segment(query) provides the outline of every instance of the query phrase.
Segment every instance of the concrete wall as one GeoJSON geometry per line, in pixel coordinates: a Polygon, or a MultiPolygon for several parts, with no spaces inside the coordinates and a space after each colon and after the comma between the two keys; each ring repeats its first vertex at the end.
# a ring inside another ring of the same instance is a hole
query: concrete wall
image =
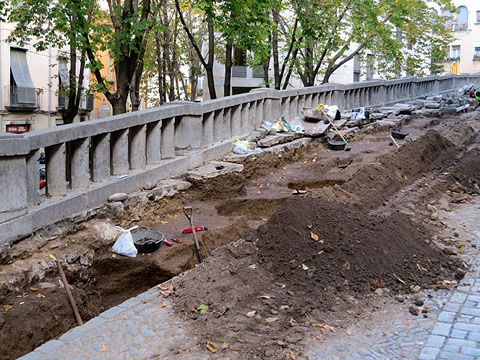
{"type": "Polygon", "coordinates": [[[313,106],[319,103],[336,104],[342,109],[349,109],[361,106],[377,106],[409,100],[422,95],[457,89],[469,83],[480,84],[480,75],[450,75],[442,77],[410,78],[387,81],[380,80],[347,85],[329,84],[316,87],[285,90],[257,89],[249,93],[200,103],[180,102],[168,103],[162,107],[27,133],[0,138],[0,245],[30,234],[34,230],[104,203],[112,193],[136,191],[142,183],[170,177],[231,152],[235,138],[241,137],[258,127],[264,121],[274,121],[284,114],[289,120],[298,115],[303,106],[313,106]],[[47,188],[45,194],[39,193],[38,157],[41,149],[45,149],[46,157],[47,188]]]}

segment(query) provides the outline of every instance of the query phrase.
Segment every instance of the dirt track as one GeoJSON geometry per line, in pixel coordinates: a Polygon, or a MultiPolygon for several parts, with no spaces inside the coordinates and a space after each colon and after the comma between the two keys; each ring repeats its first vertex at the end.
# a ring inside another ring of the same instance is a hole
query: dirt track
{"type": "Polygon", "coordinates": [[[98,239],[98,223],[105,219],[94,219],[78,228],[76,232],[51,242],[39,250],[23,249],[15,263],[0,267],[3,286],[0,292],[0,328],[3,334],[0,358],[13,358],[68,330],[74,324],[63,289],[58,288],[55,268],[35,272],[39,263],[48,261],[48,252],[69,261],[67,272],[84,319],[88,319],[128,298],[195,265],[196,259],[191,239],[179,232],[188,225],[181,212],[182,205],[191,204],[196,208],[196,224],[209,226],[209,231],[200,234],[204,255],[211,254],[205,265],[189,273],[178,287],[176,298],[178,311],[193,322],[200,345],[209,339],[228,342],[245,356],[262,357],[266,348],[279,356],[288,351],[275,344],[276,339],[287,338],[301,350],[301,333],[312,324],[347,325],[346,308],[360,316],[373,305],[371,293],[380,287],[394,294],[412,293],[411,286],[435,287],[438,280],[454,280],[462,264],[432,246],[431,211],[426,207],[440,201],[459,201],[478,192],[480,161],[478,149],[469,150],[468,146],[478,132],[479,112],[439,120],[417,119],[403,128],[415,140],[397,150],[390,146],[387,133],[361,134],[354,139],[352,152],[330,152],[322,144],[312,145],[305,151],[292,152],[281,157],[272,156],[247,164],[243,176],[226,177],[191,190],[179,197],[144,207],[136,206],[123,218],[114,218],[112,222],[126,226],[134,217],[171,237],[188,240],[171,248],[163,247],[155,254],[134,259],[113,258],[110,249],[112,238],[98,239]],[[193,310],[201,304],[210,306],[206,315],[193,310]],[[309,189],[306,195],[292,195],[292,189],[309,189]],[[242,240],[214,251],[220,246],[236,240],[242,236],[242,240]],[[14,277],[19,280],[13,286],[6,283],[14,277]],[[245,315],[253,310],[254,314],[251,319],[245,315]],[[12,306],[7,312],[4,305],[12,306]]]}

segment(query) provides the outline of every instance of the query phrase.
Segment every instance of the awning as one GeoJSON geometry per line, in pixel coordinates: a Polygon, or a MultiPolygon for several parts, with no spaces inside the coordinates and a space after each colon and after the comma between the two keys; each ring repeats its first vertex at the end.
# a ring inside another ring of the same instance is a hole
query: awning
{"type": "Polygon", "coordinates": [[[26,56],[26,51],[19,50],[11,48],[10,51],[10,67],[17,89],[16,88],[17,98],[19,103],[30,104],[36,104],[36,98],[35,89],[30,75],[27,61],[26,56]]]}

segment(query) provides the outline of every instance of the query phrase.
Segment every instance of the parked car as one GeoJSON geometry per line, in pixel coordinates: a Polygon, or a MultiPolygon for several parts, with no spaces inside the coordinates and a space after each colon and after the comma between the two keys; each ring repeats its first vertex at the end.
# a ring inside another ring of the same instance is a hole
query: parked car
{"type": "Polygon", "coordinates": [[[46,174],[45,167],[40,167],[39,169],[39,173],[40,181],[39,188],[42,189],[46,187],[46,174]]]}

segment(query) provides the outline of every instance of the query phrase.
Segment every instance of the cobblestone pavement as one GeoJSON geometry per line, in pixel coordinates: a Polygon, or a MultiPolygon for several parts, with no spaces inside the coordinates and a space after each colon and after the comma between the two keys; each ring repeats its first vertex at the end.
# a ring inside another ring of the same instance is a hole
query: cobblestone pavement
{"type": "MultiPolygon", "coordinates": [[[[310,359],[425,359],[480,359],[480,281],[478,277],[480,269],[480,256],[475,248],[468,248],[463,257],[471,269],[456,289],[425,293],[429,307],[428,317],[409,315],[405,309],[409,304],[392,304],[374,314],[371,319],[359,321],[354,327],[333,335],[323,342],[311,342],[306,353],[310,359]]],[[[170,301],[159,296],[158,289],[154,288],[107,311],[82,326],[74,328],[59,338],[48,342],[25,356],[21,359],[176,359],[206,359],[217,356],[198,351],[197,339],[187,336],[186,325],[172,314],[170,301]],[[183,352],[184,349],[191,349],[191,352],[183,352]]],[[[447,223],[458,231],[471,236],[472,245],[480,249],[480,199],[476,198],[475,202],[460,205],[448,215],[447,223]]]]}

